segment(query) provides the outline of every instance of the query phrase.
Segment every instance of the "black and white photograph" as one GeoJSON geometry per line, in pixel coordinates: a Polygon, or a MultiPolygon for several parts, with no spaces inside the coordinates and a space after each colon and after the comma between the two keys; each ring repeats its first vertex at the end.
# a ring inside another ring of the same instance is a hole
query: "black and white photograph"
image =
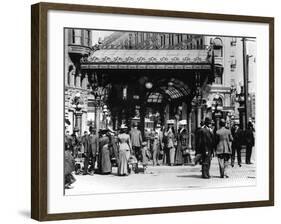
{"type": "Polygon", "coordinates": [[[170,33],[104,30],[67,27],[64,30],[64,115],[64,149],[57,149],[64,151],[64,183],[65,195],[77,195],[176,190],[197,190],[209,188],[226,188],[256,186],[255,116],[256,76],[256,38],[243,36],[227,36],[186,33],[170,33]]]}

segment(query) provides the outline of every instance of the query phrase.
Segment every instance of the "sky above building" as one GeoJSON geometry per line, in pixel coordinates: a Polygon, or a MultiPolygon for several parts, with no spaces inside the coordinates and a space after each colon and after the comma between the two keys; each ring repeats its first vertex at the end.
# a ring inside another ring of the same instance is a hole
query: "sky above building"
{"type": "Polygon", "coordinates": [[[106,37],[112,34],[113,32],[114,31],[109,31],[97,30],[93,30],[92,33],[92,45],[93,45],[97,44],[99,40],[103,40],[106,37]]]}
{"type": "MultiPolygon", "coordinates": [[[[256,90],[256,75],[257,77],[256,68],[256,43],[255,39],[249,39],[248,37],[248,41],[246,43],[247,55],[251,56],[249,59],[249,84],[248,89],[249,87],[249,92],[255,92],[256,90]]],[[[98,44],[98,42],[111,35],[115,31],[96,30],[92,30],[92,45],[98,44]]],[[[237,80],[239,84],[239,82],[244,82],[241,80],[237,80]]],[[[209,44],[209,42],[206,42],[206,44],[209,44]]],[[[243,77],[243,76],[244,75],[240,76],[243,77]]]]}

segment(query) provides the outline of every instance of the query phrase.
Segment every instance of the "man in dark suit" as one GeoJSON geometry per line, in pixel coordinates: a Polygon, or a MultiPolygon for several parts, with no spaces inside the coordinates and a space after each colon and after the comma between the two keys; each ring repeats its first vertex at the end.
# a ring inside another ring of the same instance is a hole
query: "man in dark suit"
{"type": "Polygon", "coordinates": [[[95,129],[92,127],[90,127],[90,134],[88,138],[89,144],[89,153],[91,157],[91,166],[89,170],[91,175],[95,174],[94,173],[95,163],[97,159],[98,145],[98,137],[96,135],[95,129]]]}
{"type": "Polygon", "coordinates": [[[206,116],[204,124],[200,130],[198,130],[198,142],[197,140],[198,153],[201,154],[202,166],[202,178],[207,179],[211,178],[210,177],[210,173],[209,173],[212,155],[213,155],[214,145],[214,136],[211,129],[210,130],[211,119],[207,117],[206,116]]]}
{"type": "Polygon", "coordinates": [[[239,167],[241,167],[241,148],[243,141],[243,130],[239,127],[239,123],[235,123],[231,129],[231,133],[233,138],[232,145],[231,165],[233,167],[234,167],[235,159],[235,155],[237,152],[237,159],[239,167]]]}
{"type": "Polygon", "coordinates": [[[245,136],[246,150],[246,164],[252,164],[251,159],[252,152],[252,148],[255,144],[253,143],[255,143],[254,132],[253,124],[250,122],[249,121],[247,128],[245,132],[245,136]]]}
{"type": "Polygon", "coordinates": [[[89,137],[87,131],[85,131],[83,136],[81,138],[81,152],[83,153],[84,157],[84,166],[83,175],[87,175],[88,173],[89,160],[90,156],[89,149],[89,137]]]}
{"type": "Polygon", "coordinates": [[[231,131],[225,127],[226,125],[226,123],[224,119],[221,119],[219,125],[220,123],[220,128],[216,133],[216,144],[217,142],[216,149],[216,154],[218,158],[220,171],[220,177],[222,178],[226,177],[227,178],[229,177],[227,173],[228,165],[230,157],[232,153],[231,147],[231,143],[233,139],[232,134],[231,136],[231,131]]]}
{"type": "Polygon", "coordinates": [[[200,125],[195,131],[195,157],[193,161],[193,165],[196,165],[197,163],[201,163],[201,156],[200,152],[201,153],[199,149],[199,134],[201,129],[204,125],[204,121],[202,121],[201,120],[200,125]]]}

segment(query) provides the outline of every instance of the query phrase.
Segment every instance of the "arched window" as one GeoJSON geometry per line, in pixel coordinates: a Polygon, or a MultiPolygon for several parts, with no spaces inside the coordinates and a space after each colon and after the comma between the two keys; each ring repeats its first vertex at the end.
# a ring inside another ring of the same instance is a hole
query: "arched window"
{"type": "Polygon", "coordinates": [[[217,102],[219,106],[223,106],[223,101],[221,97],[219,97],[217,102]]]}
{"type": "Polygon", "coordinates": [[[219,106],[223,106],[223,101],[222,97],[218,96],[219,97],[215,97],[213,100],[213,102],[214,102],[219,106]]]}
{"type": "Polygon", "coordinates": [[[217,57],[223,57],[223,47],[222,40],[220,38],[216,38],[213,40],[214,56],[217,57]]]}

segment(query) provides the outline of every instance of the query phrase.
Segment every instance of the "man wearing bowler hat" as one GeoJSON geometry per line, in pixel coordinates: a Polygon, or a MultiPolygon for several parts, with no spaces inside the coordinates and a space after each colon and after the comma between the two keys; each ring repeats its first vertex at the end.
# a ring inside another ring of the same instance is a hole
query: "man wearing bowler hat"
{"type": "Polygon", "coordinates": [[[213,133],[210,128],[211,123],[211,119],[207,117],[206,116],[204,123],[204,124],[200,130],[198,130],[198,150],[201,155],[202,165],[202,178],[207,179],[211,178],[210,177],[210,173],[209,173],[212,155],[213,155],[214,147],[214,138],[213,133]]]}

